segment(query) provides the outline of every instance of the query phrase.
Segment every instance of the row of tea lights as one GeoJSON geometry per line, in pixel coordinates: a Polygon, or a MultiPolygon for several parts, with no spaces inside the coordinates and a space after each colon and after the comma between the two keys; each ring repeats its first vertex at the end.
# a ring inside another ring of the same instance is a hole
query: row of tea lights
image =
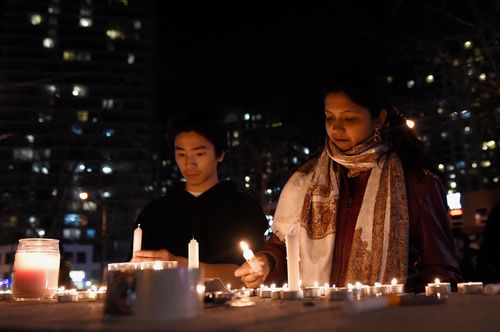
{"type": "MultiPolygon", "coordinates": [[[[350,284],[346,287],[337,287],[334,285],[331,287],[327,284],[320,286],[316,282],[313,287],[305,287],[301,289],[299,298],[320,298],[324,297],[333,300],[348,300],[359,299],[366,296],[381,296],[393,294],[404,294],[404,284],[398,284],[396,279],[393,279],[390,284],[375,283],[374,286],[365,285],[359,282],[354,284],[350,284]]],[[[258,296],[261,298],[268,298],[282,300],[293,299],[287,284],[282,287],[277,287],[274,283],[270,286],[262,285],[257,290],[244,288],[231,291],[240,296],[258,296]]],[[[466,282],[462,283],[458,283],[458,294],[487,294],[489,295],[500,294],[500,284],[488,284],[484,287],[482,282],[466,282]]],[[[425,292],[426,296],[445,296],[451,292],[451,283],[443,282],[436,278],[434,283],[429,283],[425,288],[425,292]]],[[[230,290],[230,284],[226,287],[230,290]]]]}
{"type": "MultiPolygon", "coordinates": [[[[105,286],[98,288],[94,286],[87,290],[83,291],[79,291],[75,289],[71,289],[67,290],[63,287],[59,288],[56,293],[54,297],[59,302],[75,302],[85,300],[93,301],[96,300],[103,300],[106,295],[106,288],[105,286]]],[[[0,300],[13,300],[14,298],[11,290],[0,290],[0,300]]]]}

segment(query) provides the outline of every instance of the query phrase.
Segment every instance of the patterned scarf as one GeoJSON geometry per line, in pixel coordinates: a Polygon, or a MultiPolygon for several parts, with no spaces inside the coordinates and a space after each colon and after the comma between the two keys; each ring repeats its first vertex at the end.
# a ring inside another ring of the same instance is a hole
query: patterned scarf
{"type": "Polygon", "coordinates": [[[408,253],[408,233],[409,221],[403,168],[397,155],[393,154],[379,158],[388,148],[369,139],[347,151],[341,151],[328,140],[322,153],[319,158],[303,165],[289,180],[282,191],[274,218],[273,231],[282,241],[292,227],[299,225],[300,267],[302,285],[309,286],[317,282],[321,284],[330,282],[336,228],[339,193],[340,165],[347,168],[349,177],[357,176],[360,172],[371,170],[361,207],[357,218],[352,245],[348,260],[348,269],[344,279],[346,283],[360,282],[371,285],[375,282],[389,283],[392,278],[397,278],[399,283],[404,283],[407,275],[408,253]]]}

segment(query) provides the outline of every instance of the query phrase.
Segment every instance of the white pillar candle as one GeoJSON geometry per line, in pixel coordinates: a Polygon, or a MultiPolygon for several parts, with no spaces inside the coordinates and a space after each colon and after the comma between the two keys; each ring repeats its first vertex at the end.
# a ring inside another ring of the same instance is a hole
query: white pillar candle
{"type": "Polygon", "coordinates": [[[249,264],[255,273],[256,272],[262,272],[262,267],[252,251],[244,241],[240,241],[240,245],[243,251],[243,255],[246,260],[249,264]]]}
{"type": "Polygon", "coordinates": [[[191,268],[199,268],[199,248],[198,243],[194,238],[189,242],[188,249],[188,267],[191,268]]]}
{"type": "Polygon", "coordinates": [[[137,228],[134,230],[133,235],[133,254],[134,256],[136,252],[141,250],[142,246],[142,229],[140,228],[140,224],[138,224],[137,228]]]}
{"type": "Polygon", "coordinates": [[[481,282],[466,282],[462,283],[458,283],[458,293],[461,294],[482,294],[483,292],[483,283],[481,282]]]}
{"type": "Polygon", "coordinates": [[[298,291],[300,288],[299,282],[300,276],[299,263],[300,259],[299,252],[299,248],[298,233],[296,228],[292,227],[291,231],[286,236],[286,244],[287,262],[288,282],[289,290],[294,291],[298,291]]]}

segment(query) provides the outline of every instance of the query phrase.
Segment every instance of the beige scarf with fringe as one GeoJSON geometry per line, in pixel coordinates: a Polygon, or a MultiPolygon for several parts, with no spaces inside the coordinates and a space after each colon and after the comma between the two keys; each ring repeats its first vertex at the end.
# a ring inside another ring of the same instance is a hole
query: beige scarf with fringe
{"type": "Polygon", "coordinates": [[[273,223],[273,231],[282,241],[293,226],[299,226],[300,268],[301,278],[303,286],[309,286],[317,282],[321,284],[330,283],[330,278],[335,240],[339,194],[340,164],[348,169],[348,176],[355,176],[360,172],[371,170],[361,207],[357,218],[352,245],[348,260],[348,269],[344,279],[346,283],[360,282],[372,285],[376,282],[387,283],[393,278],[397,278],[399,283],[405,283],[408,266],[408,235],[409,221],[403,168],[399,159],[394,153],[378,158],[388,148],[370,139],[346,151],[342,152],[328,140],[320,157],[304,165],[292,175],[281,193],[273,223]]]}

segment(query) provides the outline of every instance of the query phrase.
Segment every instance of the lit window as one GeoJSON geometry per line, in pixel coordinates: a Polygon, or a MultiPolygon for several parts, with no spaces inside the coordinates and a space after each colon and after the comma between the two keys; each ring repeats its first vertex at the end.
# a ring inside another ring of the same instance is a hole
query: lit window
{"type": "Polygon", "coordinates": [[[491,162],[488,160],[485,160],[481,161],[481,166],[485,168],[489,167],[491,166],[491,162]]]}
{"type": "Polygon", "coordinates": [[[426,83],[428,83],[429,84],[434,82],[434,77],[431,73],[430,75],[427,75],[426,78],[426,83]]]}
{"type": "Polygon", "coordinates": [[[63,52],[63,59],[66,61],[71,61],[75,60],[75,52],[73,51],[67,50],[63,52]]]}
{"type": "Polygon", "coordinates": [[[30,17],[30,21],[32,25],[38,25],[42,23],[43,21],[43,17],[39,14],[32,14],[30,17]]]}
{"type": "Polygon", "coordinates": [[[73,96],[78,97],[86,97],[88,94],[88,88],[84,86],[78,85],[74,85],[73,87],[72,94],[73,96]]]}
{"type": "Polygon", "coordinates": [[[487,147],[489,149],[496,149],[496,142],[494,140],[490,140],[490,141],[484,143],[487,147]]]}
{"type": "Polygon", "coordinates": [[[469,110],[465,109],[466,110],[462,110],[460,114],[460,115],[463,119],[467,119],[471,117],[471,112],[469,110]]]}
{"type": "Polygon", "coordinates": [[[43,39],[43,46],[46,48],[53,48],[55,46],[55,42],[52,38],[48,38],[48,37],[43,39]]]}
{"type": "Polygon", "coordinates": [[[102,169],[102,173],[105,174],[111,174],[113,171],[111,167],[109,166],[103,166],[102,169]]]}
{"type": "Polygon", "coordinates": [[[93,22],[91,18],[80,18],[79,23],[80,26],[83,27],[91,27],[93,24],[93,22]]]}
{"type": "Polygon", "coordinates": [[[112,137],[114,133],[114,130],[112,129],[105,129],[103,133],[105,137],[112,137]]]}
{"type": "Polygon", "coordinates": [[[108,29],[106,32],[106,34],[109,38],[114,40],[117,39],[124,39],[124,35],[122,31],[117,29],[108,29]]]}
{"type": "Polygon", "coordinates": [[[78,111],[77,114],[78,121],[83,122],[87,122],[89,117],[88,111],[78,111]]]}
{"type": "Polygon", "coordinates": [[[407,86],[409,89],[414,87],[415,83],[414,80],[410,80],[408,81],[407,82],[407,86]]]}
{"type": "Polygon", "coordinates": [[[105,109],[112,109],[114,105],[114,100],[112,99],[104,99],[102,102],[102,108],[105,109]]]}

